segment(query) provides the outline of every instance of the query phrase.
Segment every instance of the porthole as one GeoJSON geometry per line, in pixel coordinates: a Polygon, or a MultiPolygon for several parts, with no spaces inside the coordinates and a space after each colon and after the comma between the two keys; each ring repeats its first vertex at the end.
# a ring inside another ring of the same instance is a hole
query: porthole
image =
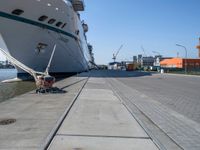
{"type": "Polygon", "coordinates": [[[67,24],[68,23],[64,23],[61,28],[64,28],[67,24]]]}
{"type": "Polygon", "coordinates": [[[57,20],[53,19],[50,19],[48,22],[48,24],[52,24],[57,20]]]}
{"type": "Polygon", "coordinates": [[[40,21],[45,21],[48,17],[44,15],[40,17],[37,19],[40,21]]]}
{"type": "Polygon", "coordinates": [[[24,13],[24,11],[20,9],[16,9],[12,11],[12,14],[18,15],[22,15],[20,14],[24,13]]]}
{"type": "Polygon", "coordinates": [[[60,27],[62,24],[62,22],[57,22],[56,25],[58,27],[60,27]]]}
{"type": "Polygon", "coordinates": [[[75,32],[78,36],[80,31],[78,30],[77,30],[75,32]]]}

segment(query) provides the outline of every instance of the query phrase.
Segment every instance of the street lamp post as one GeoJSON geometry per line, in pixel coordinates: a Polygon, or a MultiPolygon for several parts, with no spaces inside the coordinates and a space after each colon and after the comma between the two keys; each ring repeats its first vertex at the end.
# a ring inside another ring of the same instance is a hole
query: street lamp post
{"type": "Polygon", "coordinates": [[[175,45],[178,46],[184,48],[185,52],[185,74],[187,74],[187,48],[185,46],[178,44],[175,45]]]}

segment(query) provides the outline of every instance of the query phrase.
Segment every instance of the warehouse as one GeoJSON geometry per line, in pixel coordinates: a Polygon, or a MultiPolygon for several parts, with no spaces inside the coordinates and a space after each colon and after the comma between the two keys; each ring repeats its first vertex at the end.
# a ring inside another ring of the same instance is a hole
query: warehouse
{"type": "Polygon", "coordinates": [[[171,69],[169,68],[176,69],[174,68],[180,69],[184,69],[185,67],[189,70],[199,70],[200,68],[200,59],[194,59],[188,58],[190,59],[178,58],[172,58],[170,59],[165,59],[160,62],[161,67],[163,68],[167,68],[171,69]]]}

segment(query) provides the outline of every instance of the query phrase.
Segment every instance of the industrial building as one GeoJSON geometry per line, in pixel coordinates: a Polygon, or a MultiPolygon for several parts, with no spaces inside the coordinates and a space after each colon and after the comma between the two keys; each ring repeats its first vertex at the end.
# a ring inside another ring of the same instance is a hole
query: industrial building
{"type": "Polygon", "coordinates": [[[194,59],[188,58],[190,59],[178,58],[173,58],[169,59],[165,59],[160,62],[160,66],[163,68],[170,68],[168,69],[172,68],[183,69],[186,67],[189,70],[199,70],[200,68],[200,59],[194,59]]]}
{"type": "Polygon", "coordinates": [[[139,64],[144,67],[150,67],[154,66],[159,67],[160,65],[160,61],[166,58],[166,57],[161,56],[163,55],[157,55],[153,57],[154,56],[147,56],[143,57],[142,55],[138,55],[138,62],[137,60],[138,64],[139,64]]]}
{"type": "Polygon", "coordinates": [[[111,70],[116,70],[121,69],[121,63],[119,62],[110,62],[108,65],[108,69],[111,70]]]}
{"type": "Polygon", "coordinates": [[[142,66],[153,66],[155,61],[155,58],[151,56],[147,57],[142,57],[142,66]]]}

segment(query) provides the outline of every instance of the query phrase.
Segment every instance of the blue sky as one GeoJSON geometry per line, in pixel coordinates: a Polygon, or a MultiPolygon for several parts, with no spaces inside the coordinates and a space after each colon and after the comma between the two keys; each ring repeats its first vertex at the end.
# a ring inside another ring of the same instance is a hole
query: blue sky
{"type": "Polygon", "coordinates": [[[196,48],[195,48],[198,43],[198,39],[200,36],[200,8],[199,10],[200,0],[122,0],[85,0],[86,6],[86,11],[82,13],[82,17],[89,25],[90,29],[87,35],[89,41],[94,47],[95,58],[97,63],[107,63],[112,60],[113,53],[119,48],[121,44],[125,44],[118,56],[118,61],[131,59],[133,55],[144,54],[140,46],[144,47],[146,55],[155,55],[151,51],[156,51],[165,56],[177,56],[178,51],[179,56],[183,56],[186,54],[182,48],[175,46],[176,43],[181,44],[187,47],[189,57],[196,58],[198,53],[196,48]]]}
{"type": "Polygon", "coordinates": [[[132,59],[132,55],[143,54],[141,47],[142,45],[144,47],[146,55],[155,55],[151,51],[156,51],[165,56],[177,56],[177,51],[181,57],[185,55],[183,48],[175,46],[176,43],[186,46],[188,50],[188,57],[197,58],[197,49],[195,48],[198,43],[198,39],[200,36],[200,0],[85,0],[86,9],[85,12],[81,12],[82,17],[89,26],[89,32],[87,33],[88,41],[94,46],[95,59],[98,64],[106,64],[112,60],[112,55],[119,48],[122,43],[124,46],[116,59],[119,61],[132,59]]]}

